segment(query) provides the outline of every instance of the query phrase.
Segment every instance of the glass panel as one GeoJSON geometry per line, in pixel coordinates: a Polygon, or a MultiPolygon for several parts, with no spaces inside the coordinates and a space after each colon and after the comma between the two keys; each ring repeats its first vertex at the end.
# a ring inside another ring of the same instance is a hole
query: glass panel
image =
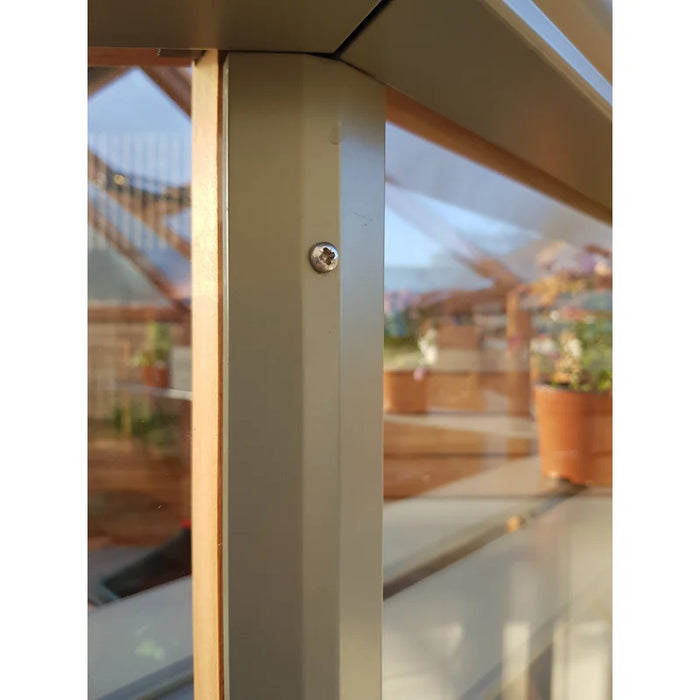
{"type": "Polygon", "coordinates": [[[521,185],[388,124],[385,275],[384,414],[384,700],[494,698],[609,698],[611,694],[611,545],[612,229],[521,185]]]}
{"type": "MultiPolygon", "coordinates": [[[[191,124],[189,116],[139,67],[89,68],[88,133],[88,554],[89,698],[155,696],[186,686],[192,675],[190,486],[191,376],[190,300],[191,296],[190,233],[191,124]]],[[[190,77],[189,69],[171,66],[160,69],[190,77]]]]}

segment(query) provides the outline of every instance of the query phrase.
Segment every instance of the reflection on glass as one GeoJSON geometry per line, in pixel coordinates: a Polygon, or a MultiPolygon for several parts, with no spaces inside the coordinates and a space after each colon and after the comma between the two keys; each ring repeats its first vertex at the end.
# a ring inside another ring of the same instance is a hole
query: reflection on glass
{"type": "Polygon", "coordinates": [[[610,698],[610,616],[612,441],[612,244],[611,228],[390,125],[387,129],[387,189],[384,320],[384,697],[389,699],[610,698]],[[418,169],[407,178],[406,166],[418,169]]]}
{"type": "MultiPolygon", "coordinates": [[[[135,697],[188,674],[192,658],[188,578],[191,573],[190,496],[191,383],[190,295],[190,207],[191,125],[185,106],[172,100],[149,76],[148,68],[89,68],[88,137],[88,535],[89,696],[96,699],[117,691],[135,697]]],[[[159,69],[190,81],[189,68],[165,67],[159,69]]]]}

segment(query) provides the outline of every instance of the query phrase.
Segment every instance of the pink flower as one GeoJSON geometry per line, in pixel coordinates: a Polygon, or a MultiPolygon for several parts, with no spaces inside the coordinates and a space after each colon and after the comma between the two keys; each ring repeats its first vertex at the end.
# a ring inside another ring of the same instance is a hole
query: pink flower
{"type": "Polygon", "coordinates": [[[418,366],[415,370],[414,369],[413,376],[416,381],[421,381],[425,378],[426,372],[426,368],[422,366],[418,366]]]}

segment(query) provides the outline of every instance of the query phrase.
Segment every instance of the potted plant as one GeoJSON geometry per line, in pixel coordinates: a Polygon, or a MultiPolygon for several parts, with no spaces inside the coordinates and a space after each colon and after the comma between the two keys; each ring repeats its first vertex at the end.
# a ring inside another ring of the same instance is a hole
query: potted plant
{"type": "Polygon", "coordinates": [[[602,314],[583,309],[565,308],[552,314],[556,327],[550,339],[533,343],[533,357],[538,376],[534,389],[535,408],[542,472],[549,477],[566,479],[575,484],[612,485],[612,324],[608,314],[602,314]]]}
{"type": "Polygon", "coordinates": [[[142,349],[135,355],[134,364],[142,369],[142,382],[148,386],[164,388],[169,386],[169,369],[168,364],[171,346],[170,328],[164,324],[153,322],[148,325],[146,340],[142,349]]]}
{"type": "Polygon", "coordinates": [[[436,331],[426,313],[417,306],[412,304],[410,295],[406,293],[390,293],[385,296],[384,332],[384,411],[390,413],[425,413],[427,409],[427,393],[428,367],[434,363],[436,354],[436,331]]]}

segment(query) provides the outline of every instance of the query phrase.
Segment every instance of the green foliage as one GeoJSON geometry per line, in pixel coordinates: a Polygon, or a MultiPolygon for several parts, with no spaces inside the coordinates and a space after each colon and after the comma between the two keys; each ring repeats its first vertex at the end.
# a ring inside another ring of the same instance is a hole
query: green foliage
{"type": "MultiPolygon", "coordinates": [[[[177,415],[166,413],[157,408],[153,410],[145,403],[132,401],[130,406],[131,416],[131,436],[154,446],[164,447],[176,444],[179,429],[179,420],[177,415]]],[[[112,414],[112,424],[116,431],[120,432],[123,428],[124,416],[123,408],[119,405],[114,407],[112,414]]]]}
{"type": "Polygon", "coordinates": [[[384,365],[386,369],[401,370],[406,370],[429,366],[434,362],[435,354],[436,331],[430,319],[425,313],[418,309],[406,308],[408,309],[385,311],[384,336],[384,365]]]}
{"type": "Polygon", "coordinates": [[[557,330],[549,347],[544,351],[533,354],[537,362],[544,382],[554,385],[564,385],[575,391],[588,392],[604,392],[612,390],[612,325],[610,319],[592,314],[577,314],[574,318],[557,324],[557,330]]]}
{"type": "Polygon", "coordinates": [[[575,391],[586,392],[606,392],[612,390],[612,271],[610,254],[590,246],[577,251],[571,246],[558,242],[540,258],[547,270],[561,269],[528,286],[529,307],[538,311],[547,310],[548,320],[537,319],[535,323],[542,335],[531,344],[532,358],[539,368],[541,381],[554,385],[565,386],[575,391]]]}
{"type": "Polygon", "coordinates": [[[142,349],[138,352],[134,358],[134,362],[135,366],[143,367],[167,363],[172,345],[169,325],[153,322],[148,325],[146,340],[142,349]]]}
{"type": "Polygon", "coordinates": [[[122,406],[118,405],[113,408],[112,415],[112,425],[116,431],[121,431],[123,424],[123,411],[122,406]]]}
{"type": "Polygon", "coordinates": [[[612,390],[612,331],[604,319],[595,318],[591,322],[579,321],[574,324],[573,335],[580,348],[580,356],[574,359],[570,374],[572,388],[577,391],[600,392],[612,390]]]}

